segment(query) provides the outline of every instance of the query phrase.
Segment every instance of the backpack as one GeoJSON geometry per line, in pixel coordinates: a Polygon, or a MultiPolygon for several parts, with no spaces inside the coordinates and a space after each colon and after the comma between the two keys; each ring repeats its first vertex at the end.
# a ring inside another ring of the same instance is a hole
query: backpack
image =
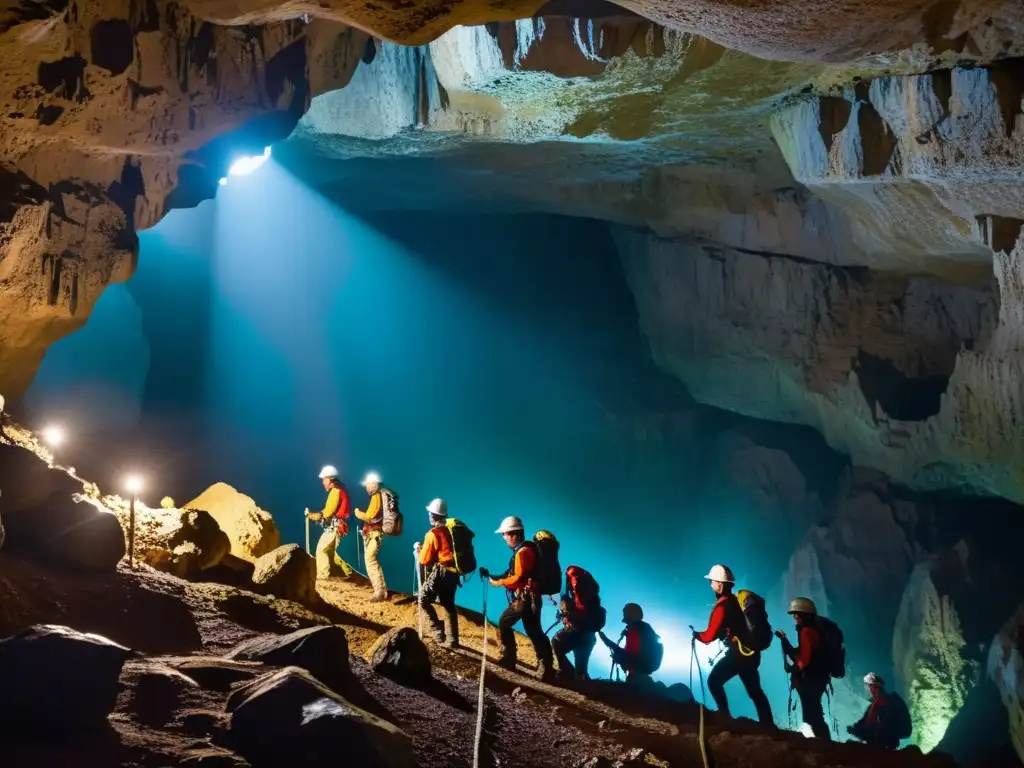
{"type": "Polygon", "coordinates": [[[446,525],[450,537],[455,560],[455,568],[459,576],[465,577],[475,573],[477,566],[473,542],[474,532],[461,521],[455,518],[447,518],[446,525]]]}
{"type": "Polygon", "coordinates": [[[562,571],[558,559],[560,544],[553,534],[545,530],[540,530],[533,536],[533,541],[536,546],[538,560],[534,579],[541,595],[559,595],[562,590],[562,571]]]}
{"type": "Polygon", "coordinates": [[[886,694],[889,713],[886,725],[897,739],[903,740],[911,737],[913,728],[911,716],[908,708],[902,697],[893,691],[886,694]]]}
{"type": "Polygon", "coordinates": [[[570,599],[574,598],[575,607],[583,613],[583,620],[579,629],[591,632],[597,632],[605,628],[607,617],[606,610],[601,606],[599,592],[599,585],[589,572],[578,566],[570,566],[566,569],[565,580],[567,595],[570,599]],[[571,588],[570,574],[576,579],[575,588],[571,588]],[[567,594],[572,589],[572,594],[567,594]]]}
{"type": "Polygon", "coordinates": [[[846,674],[846,651],[843,633],[836,623],[822,616],[818,616],[815,620],[815,624],[823,639],[825,663],[829,671],[830,676],[834,678],[843,678],[846,674]]]}
{"type": "Polygon", "coordinates": [[[386,536],[396,536],[401,535],[403,528],[403,517],[398,505],[398,495],[392,491],[387,489],[381,488],[380,493],[381,497],[382,517],[382,533],[386,536]]]}
{"type": "Polygon", "coordinates": [[[659,669],[662,663],[664,655],[664,647],[659,637],[650,625],[645,622],[640,622],[641,639],[637,662],[636,671],[642,674],[651,675],[659,669]]]}
{"type": "Polygon", "coordinates": [[[746,642],[752,650],[763,651],[768,649],[772,642],[773,638],[772,628],[769,622],[764,599],[758,595],[748,590],[739,590],[736,595],[745,619],[747,628],[747,635],[746,642]]]}

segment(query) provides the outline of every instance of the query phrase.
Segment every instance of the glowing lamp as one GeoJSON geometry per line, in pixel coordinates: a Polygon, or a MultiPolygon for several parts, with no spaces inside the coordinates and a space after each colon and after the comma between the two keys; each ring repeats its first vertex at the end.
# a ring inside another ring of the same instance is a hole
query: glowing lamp
{"type": "Polygon", "coordinates": [[[271,155],[271,146],[266,146],[262,155],[243,157],[236,160],[232,163],[228,170],[228,176],[242,176],[251,174],[268,160],[271,155]]]}
{"type": "Polygon", "coordinates": [[[61,427],[54,425],[49,425],[42,432],[42,436],[45,442],[52,447],[56,447],[60,445],[64,442],[66,436],[64,431],[61,427]]]}
{"type": "Polygon", "coordinates": [[[128,475],[124,481],[124,489],[133,495],[137,495],[143,488],[143,480],[137,475],[128,475]]]}

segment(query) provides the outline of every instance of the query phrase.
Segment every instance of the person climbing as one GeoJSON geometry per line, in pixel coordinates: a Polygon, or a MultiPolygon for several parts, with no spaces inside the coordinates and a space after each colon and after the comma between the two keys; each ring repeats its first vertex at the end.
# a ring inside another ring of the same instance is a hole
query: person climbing
{"type": "Polygon", "coordinates": [[[782,641],[784,657],[793,663],[786,663],[786,671],[790,676],[792,689],[796,691],[801,705],[803,720],[811,729],[815,737],[825,740],[832,740],[829,727],[826,722],[822,702],[831,679],[824,638],[817,625],[817,611],[814,602],[804,597],[796,597],[790,603],[788,612],[793,618],[797,633],[797,647],[793,646],[783,630],[776,630],[775,635],[782,641]]]}
{"type": "Polygon", "coordinates": [[[847,728],[847,732],[852,736],[867,744],[890,750],[897,749],[901,740],[910,736],[912,731],[912,724],[910,714],[905,702],[897,693],[885,691],[885,681],[879,676],[871,671],[864,679],[871,701],[863,717],[855,724],[847,728]]]}
{"type": "Polygon", "coordinates": [[[455,560],[455,551],[451,533],[447,526],[447,506],[445,501],[439,498],[434,500],[426,507],[431,528],[427,533],[421,546],[420,541],[413,544],[420,566],[425,574],[419,596],[419,604],[426,616],[435,640],[440,645],[447,648],[456,648],[459,644],[458,617],[455,606],[455,596],[460,582],[455,560]],[[433,604],[436,600],[445,610],[446,616],[444,625],[439,619],[433,604]]]}
{"type": "Polygon", "coordinates": [[[513,551],[508,568],[500,577],[492,577],[488,569],[480,568],[481,577],[488,578],[492,586],[506,588],[509,604],[499,619],[498,625],[501,647],[499,666],[515,671],[517,652],[513,627],[520,619],[537,655],[542,680],[549,683],[554,680],[553,662],[551,645],[541,625],[541,597],[534,577],[538,562],[537,545],[525,539],[523,523],[517,516],[507,516],[496,531],[513,551]]]}
{"type": "Polygon", "coordinates": [[[626,603],[622,610],[622,623],[626,625],[619,639],[626,641],[621,646],[611,641],[603,631],[597,633],[611,653],[613,662],[625,672],[627,684],[644,686],[654,684],[651,675],[661,666],[664,650],[659,638],[653,629],[644,619],[642,607],[635,603],[626,603]]]}
{"type": "Polygon", "coordinates": [[[720,712],[730,716],[728,701],[724,688],[725,683],[738,675],[755,706],[760,724],[774,727],[774,721],[769,701],[761,686],[759,671],[762,653],[750,647],[746,637],[748,630],[741,606],[733,591],[735,579],[730,569],[723,565],[719,564],[712,567],[705,577],[717,597],[709,619],[708,627],[703,631],[694,631],[693,638],[705,644],[721,639],[726,646],[725,654],[714,666],[707,680],[708,688],[720,712]]]}
{"type": "Polygon", "coordinates": [[[336,467],[329,465],[323,467],[319,474],[319,478],[328,494],[326,502],[322,510],[314,512],[307,508],[304,515],[310,520],[322,522],[324,530],[317,543],[315,552],[317,579],[327,579],[331,577],[332,560],[338,564],[345,578],[349,578],[354,571],[337,553],[339,542],[349,532],[349,497],[346,489],[339,479],[336,467]]]}
{"type": "Polygon", "coordinates": [[[368,472],[361,483],[369,497],[367,511],[355,509],[355,516],[362,522],[361,533],[363,540],[366,569],[373,591],[371,602],[387,601],[388,594],[383,571],[379,562],[379,553],[383,535],[383,512],[382,493],[384,489],[380,475],[375,472],[368,472]]]}
{"type": "Polygon", "coordinates": [[[551,643],[554,655],[558,662],[559,677],[566,681],[588,679],[589,659],[597,641],[596,633],[604,628],[607,611],[600,605],[599,587],[592,575],[582,568],[572,565],[567,568],[565,574],[566,589],[561,598],[560,613],[563,626],[552,638],[551,643]],[[568,658],[570,651],[574,655],[576,663],[575,668],[568,658]]]}

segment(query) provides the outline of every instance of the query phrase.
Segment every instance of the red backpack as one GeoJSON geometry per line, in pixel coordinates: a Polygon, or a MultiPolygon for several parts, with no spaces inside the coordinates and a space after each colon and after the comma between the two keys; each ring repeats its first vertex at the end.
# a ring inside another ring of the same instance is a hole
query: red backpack
{"type": "Polygon", "coordinates": [[[606,610],[601,606],[599,592],[599,585],[591,574],[581,567],[572,565],[567,568],[565,574],[567,597],[571,600],[576,612],[584,618],[580,629],[596,632],[604,628],[606,621],[606,610]]]}

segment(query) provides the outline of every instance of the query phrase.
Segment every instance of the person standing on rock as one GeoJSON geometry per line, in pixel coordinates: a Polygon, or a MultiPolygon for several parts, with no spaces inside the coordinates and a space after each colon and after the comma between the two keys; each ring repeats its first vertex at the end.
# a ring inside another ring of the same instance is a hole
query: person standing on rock
{"type": "Polygon", "coordinates": [[[795,648],[782,630],[774,632],[782,642],[784,655],[793,663],[787,665],[787,671],[791,677],[791,687],[796,691],[800,701],[803,720],[811,729],[816,738],[831,741],[830,730],[825,719],[822,701],[831,678],[829,664],[826,654],[825,640],[816,623],[817,609],[813,601],[804,597],[796,597],[790,603],[788,613],[793,617],[797,632],[798,643],[795,648]]]}
{"type": "Polygon", "coordinates": [[[351,577],[353,569],[336,553],[341,539],[348,533],[349,499],[347,491],[338,478],[338,470],[329,464],[321,469],[319,476],[328,495],[324,508],[318,512],[312,512],[307,508],[304,513],[309,520],[323,522],[324,529],[316,545],[316,559],[317,579],[328,579],[331,575],[332,560],[338,563],[345,578],[351,577]]]}
{"type": "Polygon", "coordinates": [[[414,547],[421,568],[425,574],[418,599],[420,606],[427,618],[432,634],[439,645],[448,648],[459,647],[458,617],[455,606],[455,598],[459,583],[458,571],[455,565],[455,550],[451,533],[447,526],[447,508],[445,500],[435,499],[426,507],[431,528],[427,533],[422,544],[417,541],[414,547]],[[435,601],[444,608],[446,615],[444,625],[439,619],[433,605],[435,601]]]}
{"type": "Polygon", "coordinates": [[[379,553],[383,535],[382,479],[377,472],[368,472],[361,483],[369,496],[368,506],[365,512],[357,508],[354,514],[363,524],[361,529],[367,575],[370,580],[373,591],[372,603],[386,601],[388,594],[383,571],[379,562],[379,553]]]}
{"type": "Polygon", "coordinates": [[[525,631],[532,644],[540,666],[541,678],[546,682],[554,682],[553,656],[550,642],[541,625],[541,595],[534,575],[538,564],[538,549],[534,542],[525,539],[523,523],[518,517],[510,516],[505,518],[495,532],[502,535],[506,543],[513,551],[508,568],[503,575],[493,578],[487,569],[481,569],[481,575],[489,580],[492,586],[506,588],[509,604],[499,619],[498,625],[501,645],[500,666],[515,671],[517,651],[513,627],[521,620],[525,631]]]}
{"type": "Polygon", "coordinates": [[[714,666],[707,680],[708,688],[720,712],[730,716],[728,701],[724,688],[726,682],[738,676],[755,706],[760,724],[774,727],[774,720],[769,702],[760,682],[759,668],[762,654],[746,645],[748,632],[747,623],[738,599],[733,593],[735,579],[730,569],[720,564],[712,567],[706,577],[717,598],[711,613],[708,626],[703,632],[694,631],[694,639],[705,644],[721,639],[726,646],[725,654],[714,666]]]}

